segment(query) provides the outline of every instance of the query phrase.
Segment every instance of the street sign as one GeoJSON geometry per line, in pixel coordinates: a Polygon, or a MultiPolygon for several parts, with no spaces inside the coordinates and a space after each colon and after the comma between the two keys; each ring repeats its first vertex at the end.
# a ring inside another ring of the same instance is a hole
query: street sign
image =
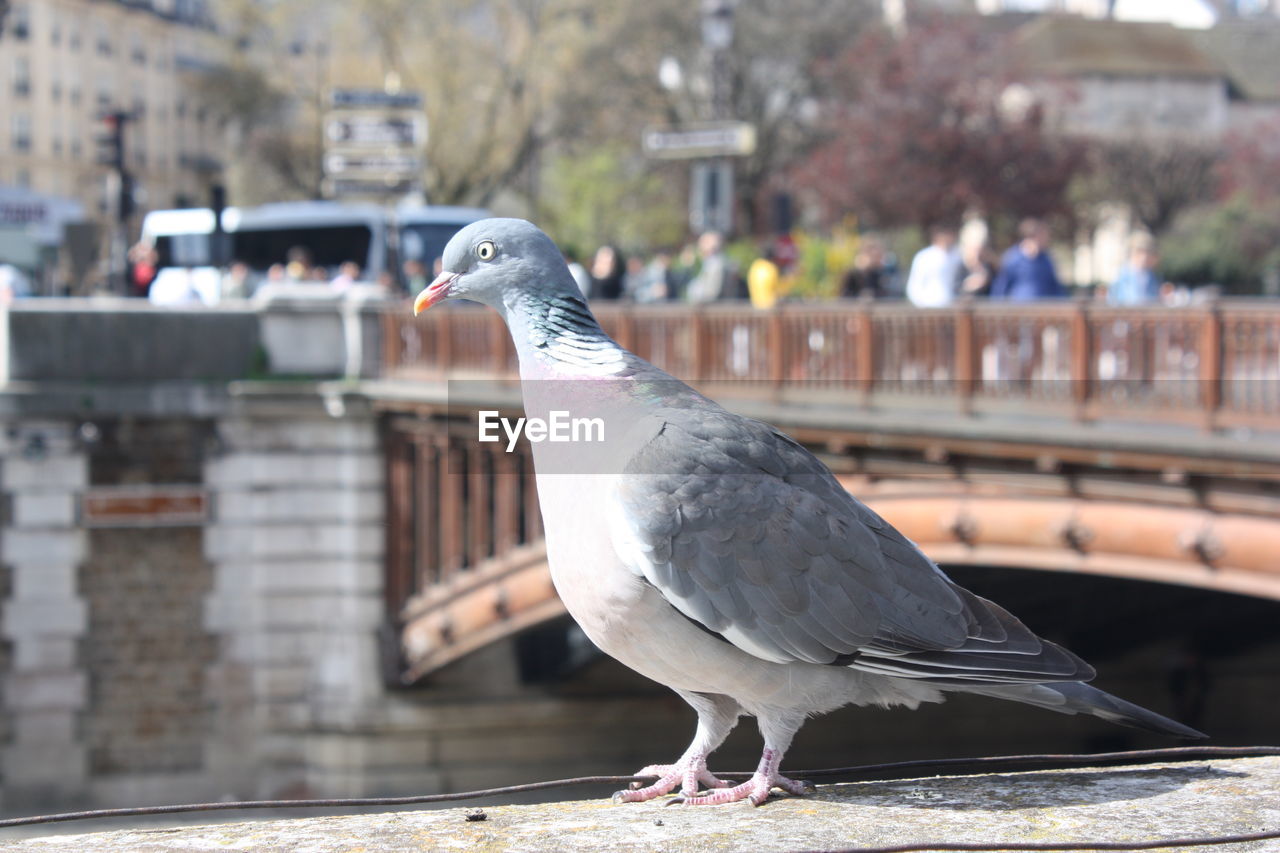
{"type": "Polygon", "coordinates": [[[376,173],[381,176],[396,175],[412,175],[422,171],[422,159],[415,154],[392,152],[388,153],[331,152],[325,155],[324,164],[326,173],[333,175],[345,175],[353,173],[376,173]]]}
{"type": "Polygon", "coordinates": [[[642,135],[642,146],[645,153],[652,157],[662,159],[684,159],[729,156],[747,156],[754,152],[756,145],[756,131],[753,124],[739,122],[721,122],[695,125],[676,130],[646,129],[642,135]]]}
{"type": "Polygon", "coordinates": [[[421,146],[426,142],[427,126],[425,117],[421,115],[395,116],[355,114],[329,117],[326,123],[326,137],[330,144],[350,146],[384,146],[412,147],[421,146]]]}
{"type": "Polygon", "coordinates": [[[418,189],[418,182],[412,178],[411,177],[380,179],[372,178],[326,178],[324,188],[326,196],[339,197],[378,197],[404,195],[418,189]]]}
{"type": "Polygon", "coordinates": [[[420,92],[399,92],[391,93],[375,89],[333,89],[330,94],[330,104],[332,108],[341,109],[421,109],[423,101],[420,92]]]}

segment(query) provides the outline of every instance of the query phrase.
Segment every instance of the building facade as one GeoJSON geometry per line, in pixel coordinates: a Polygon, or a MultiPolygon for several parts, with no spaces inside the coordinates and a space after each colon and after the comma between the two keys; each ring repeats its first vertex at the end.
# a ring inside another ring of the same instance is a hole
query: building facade
{"type": "Polygon", "coordinates": [[[0,183],[81,201],[91,217],[109,217],[115,204],[108,180],[109,167],[99,163],[98,138],[105,130],[99,116],[112,111],[127,112],[125,166],[134,176],[139,206],[163,207],[203,200],[208,181],[222,155],[215,122],[193,97],[192,77],[211,64],[219,46],[205,0],[152,0],[148,2],[93,2],[89,0],[18,0],[12,4],[0,38],[0,183]]]}

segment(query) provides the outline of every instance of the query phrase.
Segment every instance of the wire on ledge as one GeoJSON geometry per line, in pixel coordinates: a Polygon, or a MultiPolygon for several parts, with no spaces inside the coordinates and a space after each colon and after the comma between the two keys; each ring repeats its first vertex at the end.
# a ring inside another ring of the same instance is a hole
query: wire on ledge
{"type": "MultiPolygon", "coordinates": [[[[84,820],[234,810],[316,808],[352,808],[409,805],[460,801],[587,785],[619,785],[650,781],[655,777],[627,776],[587,776],[463,792],[394,797],[234,801],[90,810],[4,819],[0,819],[0,828],[84,820]]],[[[1136,763],[1149,761],[1257,757],[1280,754],[1280,747],[1181,747],[1088,754],[1049,754],[907,761],[794,772],[796,778],[852,776],[903,770],[946,769],[953,773],[981,774],[1003,767],[1036,766],[1046,768],[1062,765],[1136,763]]],[[[1103,851],[1132,851],[1171,847],[1192,847],[1280,838],[1280,831],[1197,839],[1171,839],[1146,842],[1097,842],[1030,844],[1004,843],[993,845],[950,843],[872,848],[854,848],[836,853],[917,853],[921,851],[981,851],[1004,850],[1048,851],[1098,850],[1103,851]]],[[[722,778],[749,778],[751,773],[719,773],[722,778]]]]}

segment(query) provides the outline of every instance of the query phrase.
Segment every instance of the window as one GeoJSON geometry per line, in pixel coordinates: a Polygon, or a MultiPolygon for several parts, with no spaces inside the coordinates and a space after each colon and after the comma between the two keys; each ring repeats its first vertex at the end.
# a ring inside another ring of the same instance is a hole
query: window
{"type": "Polygon", "coordinates": [[[63,147],[62,118],[60,114],[55,113],[50,124],[51,140],[51,152],[56,157],[61,157],[63,152],[63,147]]]}
{"type": "Polygon", "coordinates": [[[73,22],[68,24],[68,48],[73,51],[78,51],[81,45],[81,36],[78,24],[73,22]]]}
{"type": "Polygon", "coordinates": [[[96,50],[99,55],[104,56],[111,56],[113,52],[113,46],[109,31],[106,24],[102,22],[97,23],[95,37],[96,50]]]}
{"type": "Polygon", "coordinates": [[[62,39],[62,28],[60,19],[57,11],[54,7],[49,9],[50,21],[50,44],[55,47],[60,46],[62,39]]]}
{"type": "Polygon", "coordinates": [[[12,7],[10,11],[9,23],[6,29],[17,40],[27,40],[30,36],[30,14],[28,6],[24,3],[12,7]]]}
{"type": "Polygon", "coordinates": [[[14,113],[11,121],[12,139],[12,149],[23,153],[30,152],[32,145],[30,116],[23,113],[14,113]]]}
{"type": "Polygon", "coordinates": [[[62,90],[61,67],[57,62],[50,66],[50,86],[51,98],[55,103],[60,101],[62,96],[62,90]]]}
{"type": "Polygon", "coordinates": [[[135,33],[132,37],[130,55],[134,64],[141,65],[145,65],[147,60],[145,44],[140,36],[135,33]]]}
{"type": "Polygon", "coordinates": [[[30,61],[26,56],[15,56],[13,63],[13,74],[12,79],[14,96],[20,98],[28,98],[31,92],[30,61]]]}

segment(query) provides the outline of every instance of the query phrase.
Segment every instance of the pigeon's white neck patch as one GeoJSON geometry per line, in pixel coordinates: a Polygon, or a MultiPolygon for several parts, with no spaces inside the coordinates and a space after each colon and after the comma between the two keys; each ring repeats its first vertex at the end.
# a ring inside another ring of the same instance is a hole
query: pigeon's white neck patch
{"type": "Polygon", "coordinates": [[[589,354],[583,352],[568,342],[553,342],[534,355],[549,366],[552,372],[572,376],[617,377],[627,372],[627,365],[623,352],[618,349],[589,354]]]}
{"type": "Polygon", "coordinates": [[[608,377],[629,374],[628,354],[605,333],[580,297],[541,293],[506,306],[508,323],[511,327],[523,369],[530,366],[537,371],[565,377],[608,377]]]}

